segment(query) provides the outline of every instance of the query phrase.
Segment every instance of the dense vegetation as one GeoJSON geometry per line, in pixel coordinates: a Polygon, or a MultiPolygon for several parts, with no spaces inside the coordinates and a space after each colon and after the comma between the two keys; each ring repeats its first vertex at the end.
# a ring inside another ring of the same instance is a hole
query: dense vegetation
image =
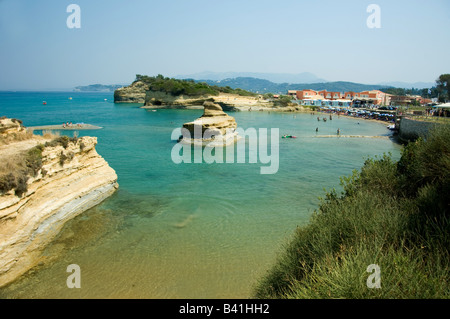
{"type": "Polygon", "coordinates": [[[160,75],[153,77],[137,74],[135,82],[140,81],[146,84],[149,88],[150,94],[155,92],[173,96],[182,96],[194,97],[210,95],[217,96],[220,92],[226,93],[237,94],[243,96],[254,96],[257,94],[240,89],[233,89],[229,86],[225,87],[220,87],[216,85],[210,85],[206,83],[200,83],[193,80],[182,80],[165,77],[160,75]]]}
{"type": "Polygon", "coordinates": [[[441,74],[436,81],[436,88],[438,92],[440,94],[439,98],[440,102],[445,102],[445,100],[450,101],[450,74],[441,74]]]}
{"type": "MultiPolygon", "coordinates": [[[[284,107],[286,107],[290,105],[292,101],[292,97],[287,95],[280,95],[278,99],[274,99],[273,101],[275,106],[284,107]]],[[[296,105],[295,103],[294,105],[296,105]]]]}
{"type": "Polygon", "coordinates": [[[389,155],[367,160],[361,170],[341,180],[343,191],[339,195],[335,190],[328,192],[306,227],[299,227],[274,266],[255,287],[255,296],[261,298],[450,298],[449,275],[450,253],[450,125],[443,126],[431,132],[426,141],[421,139],[406,146],[399,161],[395,163],[389,155]],[[370,264],[376,264],[380,267],[381,289],[367,287],[367,279],[372,274],[366,271],[370,264]]]}

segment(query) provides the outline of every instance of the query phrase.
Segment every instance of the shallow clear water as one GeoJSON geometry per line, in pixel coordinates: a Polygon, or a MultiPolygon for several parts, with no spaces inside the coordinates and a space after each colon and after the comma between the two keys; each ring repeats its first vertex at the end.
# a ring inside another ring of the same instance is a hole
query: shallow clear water
{"type": "Polygon", "coordinates": [[[35,93],[0,93],[0,115],[22,119],[26,126],[83,122],[104,127],[95,131],[80,131],[78,135],[93,135],[98,137],[97,150],[118,173],[120,190],[101,204],[67,223],[59,237],[44,251],[48,261],[0,291],[0,298],[251,298],[252,287],[274,261],[282,246],[293,233],[296,226],[307,222],[325,189],[339,188],[339,178],[361,167],[367,157],[391,152],[395,158],[399,158],[400,146],[387,139],[365,138],[315,138],[317,126],[321,135],[334,135],[339,127],[342,135],[389,135],[384,124],[334,116],[333,121],[317,122],[317,115],[256,112],[230,113],[242,128],[280,128],[280,134],[297,135],[298,139],[280,139],[280,166],[276,175],[260,175],[260,168],[263,164],[174,164],[170,156],[175,142],[170,140],[172,130],[201,115],[202,110],[159,110],[155,112],[140,109],[138,105],[114,104],[112,93],[35,93]],[[77,263],[81,268],[81,289],[68,289],[66,266],[77,263]]]}

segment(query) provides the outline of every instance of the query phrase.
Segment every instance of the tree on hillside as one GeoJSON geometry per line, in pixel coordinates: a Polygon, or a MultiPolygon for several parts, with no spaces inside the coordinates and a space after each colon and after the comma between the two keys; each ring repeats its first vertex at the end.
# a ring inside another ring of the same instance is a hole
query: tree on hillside
{"type": "Polygon", "coordinates": [[[437,88],[440,92],[440,102],[445,102],[445,99],[450,100],[450,74],[441,74],[437,80],[436,79],[437,88]]]}

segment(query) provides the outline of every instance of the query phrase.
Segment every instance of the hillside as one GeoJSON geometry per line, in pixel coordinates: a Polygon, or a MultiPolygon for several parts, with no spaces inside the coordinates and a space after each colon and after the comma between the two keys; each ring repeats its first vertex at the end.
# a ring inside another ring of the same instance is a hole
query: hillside
{"type": "Polygon", "coordinates": [[[186,75],[179,75],[175,77],[178,79],[185,79],[187,78],[197,80],[201,80],[206,79],[214,81],[218,81],[235,78],[246,77],[261,79],[267,80],[276,83],[313,83],[328,82],[324,79],[322,79],[313,74],[309,72],[304,72],[295,74],[287,73],[272,73],[250,72],[213,72],[208,71],[186,75]]]}
{"type": "Polygon", "coordinates": [[[375,85],[341,81],[333,82],[311,83],[300,83],[296,84],[284,83],[275,83],[270,81],[257,78],[247,77],[240,77],[236,78],[231,78],[219,81],[207,80],[196,80],[196,82],[203,82],[213,86],[215,85],[224,87],[228,86],[235,89],[238,88],[249,91],[262,94],[267,93],[282,94],[286,94],[288,90],[301,90],[305,89],[320,90],[324,90],[335,92],[341,92],[352,91],[357,92],[369,90],[383,89],[389,87],[385,85],[375,85]]]}

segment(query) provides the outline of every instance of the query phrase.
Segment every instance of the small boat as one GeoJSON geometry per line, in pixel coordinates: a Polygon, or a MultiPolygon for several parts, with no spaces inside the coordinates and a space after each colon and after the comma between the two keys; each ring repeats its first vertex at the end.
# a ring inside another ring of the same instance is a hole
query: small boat
{"type": "Polygon", "coordinates": [[[282,138],[298,138],[296,136],[288,135],[283,135],[282,138]]]}

